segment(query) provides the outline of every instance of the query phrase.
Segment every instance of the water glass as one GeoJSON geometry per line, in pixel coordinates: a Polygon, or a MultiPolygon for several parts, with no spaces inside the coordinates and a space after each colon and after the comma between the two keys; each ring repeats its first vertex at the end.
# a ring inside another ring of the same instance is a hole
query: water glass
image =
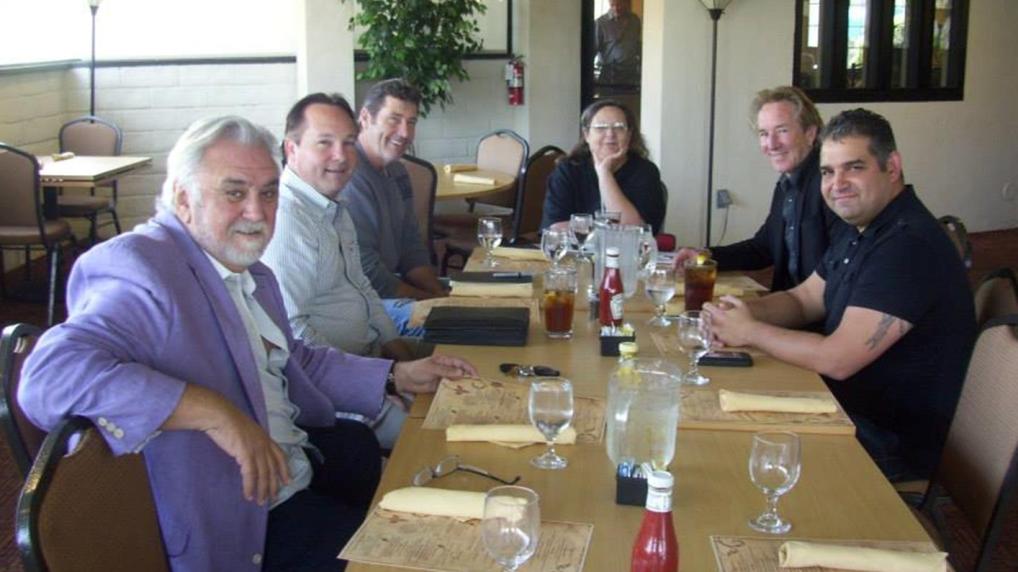
{"type": "Polygon", "coordinates": [[[491,489],[486,493],[481,529],[482,542],[489,555],[507,572],[514,572],[535,553],[539,541],[540,531],[540,517],[539,498],[536,492],[528,488],[516,486],[500,486],[491,489]]]}
{"type": "Polygon", "coordinates": [[[553,267],[558,267],[560,261],[566,254],[569,250],[570,244],[570,236],[568,231],[552,229],[549,228],[543,231],[541,239],[541,245],[542,251],[553,267]]]}
{"type": "Polygon", "coordinates": [[[763,492],[767,498],[767,509],[759,516],[749,521],[749,526],[756,531],[773,534],[783,534],[791,531],[791,523],[778,516],[777,503],[780,496],[791,490],[796,484],[801,472],[801,448],[799,436],[791,432],[762,432],[754,434],[752,448],[749,460],[749,472],[753,484],[763,492]]]}
{"type": "Polygon", "coordinates": [[[649,223],[641,226],[642,230],[639,243],[639,248],[637,260],[639,276],[644,279],[656,266],[658,252],[656,239],[653,234],[652,227],[649,223]]]}
{"type": "Polygon", "coordinates": [[[593,215],[584,213],[571,214],[569,225],[570,241],[581,257],[586,257],[588,249],[587,240],[593,230],[593,215]]]}
{"type": "Polygon", "coordinates": [[[539,468],[552,470],[565,468],[568,464],[566,459],[556,454],[554,447],[554,439],[570,425],[573,417],[574,407],[573,390],[571,382],[564,378],[541,378],[531,383],[529,398],[529,412],[531,423],[544,435],[548,447],[545,453],[531,460],[532,465],[539,468]]]}
{"type": "Polygon", "coordinates": [[[690,310],[682,313],[678,319],[678,336],[680,348],[689,355],[690,362],[688,370],[684,377],[684,383],[700,386],[709,383],[710,379],[698,372],[698,359],[709,352],[712,338],[708,323],[700,311],[690,310]]]}
{"type": "Polygon", "coordinates": [[[648,271],[645,281],[645,293],[655,307],[655,316],[647,324],[665,327],[670,325],[670,321],[664,317],[668,301],[675,295],[676,285],[674,273],[671,267],[657,266],[648,271]]]}
{"type": "Polygon", "coordinates": [[[485,256],[484,263],[487,268],[495,268],[497,265],[492,255],[492,251],[501,244],[502,238],[502,228],[501,219],[494,217],[479,217],[477,233],[479,243],[485,251],[485,256]]]}

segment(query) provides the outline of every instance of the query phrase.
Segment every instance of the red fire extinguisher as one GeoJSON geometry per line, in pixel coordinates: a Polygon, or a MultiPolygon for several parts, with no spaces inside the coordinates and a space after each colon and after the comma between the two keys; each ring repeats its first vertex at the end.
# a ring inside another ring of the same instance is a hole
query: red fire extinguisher
{"type": "Polygon", "coordinates": [[[522,56],[514,56],[506,63],[505,70],[505,78],[507,86],[508,104],[514,106],[522,106],[524,103],[524,65],[522,60],[522,56]]]}

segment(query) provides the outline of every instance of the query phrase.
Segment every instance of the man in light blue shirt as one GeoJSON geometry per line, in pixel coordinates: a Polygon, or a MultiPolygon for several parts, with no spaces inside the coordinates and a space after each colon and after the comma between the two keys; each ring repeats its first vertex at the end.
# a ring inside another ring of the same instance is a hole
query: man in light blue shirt
{"type": "MultiPolygon", "coordinates": [[[[362,269],[356,233],[345,199],[340,192],[351,176],[357,161],[354,146],[357,131],[350,106],[341,96],[317,93],[305,97],[294,105],[287,117],[284,149],[287,162],[280,178],[276,232],[263,257],[278,277],[288,318],[296,336],[309,343],[335,347],[354,354],[389,357],[402,361],[412,360],[412,353],[404,342],[362,269]]],[[[365,421],[372,425],[383,447],[391,449],[405,416],[405,404],[395,400],[377,418],[365,421]]]]}
{"type": "Polygon", "coordinates": [[[358,165],[344,191],[357,232],[364,272],[384,301],[388,312],[404,335],[421,335],[407,326],[414,301],[448,295],[431,264],[427,247],[421,239],[413,206],[413,199],[409,176],[399,159],[413,142],[420,100],[419,91],[401,79],[391,79],[377,83],[368,90],[359,116],[360,132],[357,138],[358,165]]]}

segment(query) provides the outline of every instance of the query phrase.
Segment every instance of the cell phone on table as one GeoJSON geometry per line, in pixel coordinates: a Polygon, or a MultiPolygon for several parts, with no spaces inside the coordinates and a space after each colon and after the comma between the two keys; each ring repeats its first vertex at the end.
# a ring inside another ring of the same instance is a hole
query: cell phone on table
{"type": "Polygon", "coordinates": [[[704,366],[735,367],[749,367],[753,365],[753,361],[751,355],[745,352],[720,350],[718,351],[712,351],[699,358],[698,364],[704,366]]]}

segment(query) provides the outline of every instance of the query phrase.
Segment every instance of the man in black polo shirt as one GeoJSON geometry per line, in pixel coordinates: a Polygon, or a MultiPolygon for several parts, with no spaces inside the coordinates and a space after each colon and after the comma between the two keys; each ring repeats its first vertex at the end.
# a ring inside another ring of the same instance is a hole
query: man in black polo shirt
{"type": "Polygon", "coordinates": [[[861,108],[837,115],[823,131],[820,163],[822,196],[833,211],[854,229],[842,234],[831,246],[814,272],[801,286],[747,302],[726,296],[719,305],[705,304],[716,337],[726,345],[753,345],[782,360],[819,372],[856,423],[858,438],[890,480],[928,477],[936,467],[976,336],[973,301],[960,257],[933,215],[923,206],[912,187],[904,183],[902,164],[889,123],[883,117],[861,108]],[[788,329],[823,320],[823,334],[788,329]]]}
{"type": "MultiPolygon", "coordinates": [[[[780,175],[775,187],[769,214],[754,236],[732,244],[709,248],[720,270],[757,270],[773,266],[772,291],[788,290],[808,279],[835,236],[846,227],[825,203],[820,193],[819,154],[819,132],[823,127],[823,122],[815,106],[801,90],[790,85],[759,91],[751,104],[751,113],[761,152],[780,175]]],[[[677,267],[696,254],[694,249],[682,248],[676,258],[677,267]]]]}

